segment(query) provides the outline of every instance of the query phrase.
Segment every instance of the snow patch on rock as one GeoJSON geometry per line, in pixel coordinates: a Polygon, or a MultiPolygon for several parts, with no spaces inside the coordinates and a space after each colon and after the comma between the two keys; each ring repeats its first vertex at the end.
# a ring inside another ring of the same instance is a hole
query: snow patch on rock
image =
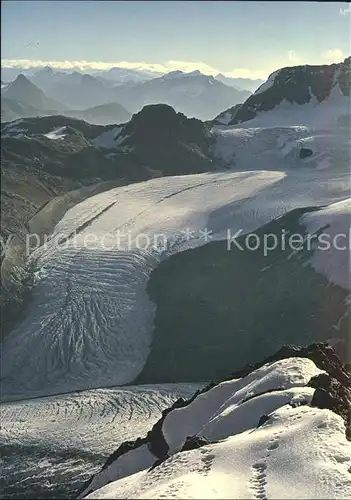
{"type": "Polygon", "coordinates": [[[51,140],[57,140],[64,139],[66,135],[66,134],[62,133],[66,130],[66,127],[64,125],[63,127],[59,127],[46,134],[44,134],[44,136],[51,140]]]}

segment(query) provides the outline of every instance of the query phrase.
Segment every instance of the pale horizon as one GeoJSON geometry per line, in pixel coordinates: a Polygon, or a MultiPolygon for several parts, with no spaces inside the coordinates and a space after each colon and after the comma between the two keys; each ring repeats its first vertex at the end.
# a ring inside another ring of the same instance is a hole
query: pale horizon
{"type": "Polygon", "coordinates": [[[217,68],[213,68],[203,62],[177,61],[167,61],[163,63],[130,62],[126,61],[110,62],[86,61],[58,61],[16,60],[2,60],[1,68],[14,69],[21,69],[26,70],[35,69],[39,70],[46,67],[52,68],[53,70],[90,72],[101,71],[107,71],[113,68],[119,68],[151,72],[157,76],[174,71],[181,71],[185,73],[189,73],[197,70],[206,75],[214,75],[223,74],[224,76],[234,78],[267,79],[270,74],[279,68],[303,65],[314,65],[340,63],[348,56],[337,50],[323,55],[324,61],[320,62],[308,61],[300,62],[297,56],[293,54],[288,55],[288,60],[285,65],[274,67],[267,73],[259,70],[248,70],[244,68],[239,68],[227,73],[217,68]]]}
{"type": "Polygon", "coordinates": [[[350,8],[345,3],[293,2],[138,2],[30,1],[2,2],[2,68],[40,68],[48,66],[58,70],[101,71],[116,67],[149,71],[159,74],[177,70],[188,72],[196,70],[208,75],[222,74],[234,78],[266,79],[273,71],[286,66],[330,64],[340,62],[350,55],[350,8]]]}

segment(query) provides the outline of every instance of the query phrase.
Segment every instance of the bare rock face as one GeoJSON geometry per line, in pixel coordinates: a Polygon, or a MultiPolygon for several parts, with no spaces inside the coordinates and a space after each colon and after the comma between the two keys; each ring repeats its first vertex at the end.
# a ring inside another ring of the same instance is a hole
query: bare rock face
{"type": "Polygon", "coordinates": [[[344,419],[346,430],[346,436],[348,440],[351,440],[351,390],[350,383],[346,385],[328,374],[321,374],[311,379],[310,386],[316,389],[313,398],[311,402],[311,406],[330,409],[339,415],[344,419]]]}

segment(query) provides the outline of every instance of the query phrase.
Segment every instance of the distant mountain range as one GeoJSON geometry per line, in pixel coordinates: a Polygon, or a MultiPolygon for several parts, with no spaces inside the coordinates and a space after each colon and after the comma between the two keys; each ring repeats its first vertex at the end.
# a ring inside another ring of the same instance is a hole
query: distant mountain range
{"type": "MultiPolygon", "coordinates": [[[[61,71],[55,71],[48,66],[38,71],[18,75],[14,81],[7,85],[2,86],[2,95],[7,99],[30,106],[30,109],[23,110],[24,116],[19,107],[11,103],[2,109],[2,120],[4,121],[26,116],[28,111],[33,116],[41,116],[45,112],[70,110],[69,115],[85,119],[91,116],[90,111],[83,115],[72,110],[82,111],[99,106],[114,103],[115,109],[118,103],[129,115],[141,110],[145,105],[162,103],[172,106],[175,110],[183,113],[189,117],[194,117],[204,120],[211,120],[224,109],[234,104],[243,103],[251,93],[235,85],[236,79],[229,79],[224,83],[212,76],[205,75],[198,71],[187,73],[176,71],[157,77],[150,73],[114,68],[106,72],[98,72],[94,74],[84,74],[76,71],[69,73],[61,71]],[[34,86],[30,87],[29,81],[38,89],[34,97],[34,86]],[[16,107],[18,114],[13,111],[16,107]],[[37,112],[32,109],[37,107],[37,112]],[[43,100],[48,102],[43,104],[43,100]]],[[[110,110],[106,115],[99,115],[94,123],[106,124],[126,120],[124,115],[110,110]]],[[[99,111],[108,110],[107,106],[99,111]]]]}
{"type": "Polygon", "coordinates": [[[132,115],[121,105],[115,102],[109,103],[91,107],[84,110],[71,110],[64,112],[65,116],[69,116],[71,117],[80,119],[92,124],[107,125],[115,123],[122,123],[127,122],[131,119],[132,115]]]}
{"type": "Polygon", "coordinates": [[[106,103],[113,100],[109,98],[107,86],[100,80],[88,74],[83,74],[76,71],[72,73],[64,73],[54,71],[48,67],[41,70],[28,78],[47,94],[61,102],[65,103],[69,107],[75,109],[83,109],[106,103]]]}
{"type": "Polygon", "coordinates": [[[20,118],[33,116],[34,117],[46,116],[46,112],[44,112],[28,104],[2,96],[1,101],[1,122],[8,122],[20,118]]]}
{"type": "MultiPolygon", "coordinates": [[[[110,82],[115,85],[130,83],[138,83],[142,82],[163,76],[168,73],[159,73],[145,70],[129,69],[118,67],[112,67],[110,70],[92,71],[86,70],[84,73],[89,74],[99,79],[103,79],[104,82],[110,82]]],[[[32,77],[43,72],[44,74],[52,71],[58,74],[65,75],[72,73],[72,70],[67,69],[53,70],[49,65],[41,69],[33,68],[28,69],[24,68],[15,68],[1,67],[1,80],[8,83],[13,80],[21,73],[28,77],[32,77]]],[[[239,78],[225,76],[223,73],[213,74],[216,79],[229,86],[239,89],[253,92],[265,81],[261,79],[239,78]]],[[[83,73],[82,71],[76,70],[76,72],[83,73]]]]}
{"type": "MultiPolygon", "coordinates": [[[[83,109],[70,109],[67,105],[62,102],[50,97],[38,86],[33,83],[21,73],[14,81],[2,88],[1,111],[1,121],[11,121],[19,118],[47,116],[60,114],[78,118],[94,124],[107,125],[113,123],[119,123],[128,121],[131,117],[131,113],[118,103],[112,102],[83,109]]],[[[71,84],[59,84],[57,88],[59,96],[63,97],[67,94],[69,96],[70,92],[77,97],[77,101],[84,102],[89,102],[89,97],[93,96],[94,88],[100,87],[100,91],[104,88],[98,80],[88,75],[82,75],[78,73],[63,76],[69,77],[71,84]]],[[[48,70],[43,71],[34,78],[38,83],[45,82],[45,78],[49,74],[48,70]]],[[[60,75],[50,71],[52,78],[60,78],[60,75]]],[[[69,102],[74,102],[73,97],[69,97],[69,102]]]]}
{"type": "Polygon", "coordinates": [[[234,87],[238,89],[244,89],[253,92],[261,85],[265,82],[261,79],[239,78],[228,77],[220,73],[215,76],[216,79],[229,86],[234,87]]]}
{"type": "Polygon", "coordinates": [[[102,71],[92,72],[91,74],[96,77],[100,77],[106,80],[112,81],[116,84],[133,83],[138,83],[152,79],[159,75],[156,74],[150,71],[146,71],[114,67],[106,71],[102,71]]]}
{"type": "Polygon", "coordinates": [[[204,75],[197,71],[190,73],[184,73],[180,71],[176,71],[167,74],[161,77],[131,86],[119,86],[112,89],[116,101],[121,103],[128,109],[133,112],[137,111],[145,105],[152,104],[163,103],[173,107],[177,111],[184,113],[187,117],[195,117],[204,120],[209,120],[215,117],[221,110],[225,109],[224,102],[231,105],[244,102],[250,94],[250,92],[229,87],[220,82],[213,77],[204,75]]]}

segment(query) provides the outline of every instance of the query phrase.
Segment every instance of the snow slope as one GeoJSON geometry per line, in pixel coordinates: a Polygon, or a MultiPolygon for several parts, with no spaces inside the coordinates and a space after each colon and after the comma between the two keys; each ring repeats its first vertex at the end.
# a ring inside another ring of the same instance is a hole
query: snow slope
{"type": "Polygon", "coordinates": [[[347,290],[351,289],[350,243],[351,241],[350,229],[351,223],[351,197],[326,207],[318,211],[307,214],[302,217],[301,221],[307,228],[310,234],[313,234],[328,227],[330,238],[326,240],[325,245],[317,245],[311,263],[315,270],[326,276],[331,282],[340,286],[347,290]]]}
{"type": "Polygon", "coordinates": [[[233,433],[237,433],[256,426],[261,414],[268,414],[276,408],[292,400],[309,398],[313,391],[309,388],[301,390],[297,388],[306,386],[310,379],[321,372],[310,359],[298,358],[291,358],[266,365],[241,379],[221,383],[209,391],[200,395],[187,407],[174,410],[165,417],[162,430],[171,454],[180,451],[184,442],[184,436],[200,435],[213,440],[224,439],[233,433]]]}
{"type": "Polygon", "coordinates": [[[240,228],[245,232],[251,231],[296,207],[326,204],[345,198],[349,183],[348,172],[331,172],[309,170],[305,172],[260,171],[246,172],[225,172],[161,178],[108,191],[90,198],[70,209],[56,227],[53,236],[48,243],[31,255],[37,269],[36,285],[26,317],[3,343],[2,387],[4,400],[122,384],[133,381],[142,370],[148,356],[152,339],[154,308],[147,295],[146,288],[150,273],[162,259],[173,253],[208,242],[212,238],[225,239],[229,228],[233,233],[240,228]],[[203,232],[206,228],[213,233],[209,237],[203,232]]]}
{"type": "Polygon", "coordinates": [[[260,94],[263,92],[264,92],[273,86],[275,81],[275,77],[278,75],[280,70],[277,70],[269,75],[268,79],[253,93],[256,95],[260,94]]]}
{"type": "Polygon", "coordinates": [[[86,490],[87,498],[260,498],[297,498],[302,499],[349,498],[351,491],[349,472],[351,460],[351,444],[346,440],[343,419],[330,411],[309,406],[315,390],[307,385],[311,377],[323,373],[307,358],[289,358],[265,365],[242,379],[227,381],[198,396],[188,406],[172,410],[166,417],[162,426],[162,432],[169,446],[169,458],[150,470],[150,453],[143,447],[123,455],[95,477],[86,490]],[[188,451],[180,451],[188,436],[204,436],[210,444],[188,451]],[[267,417],[263,423],[258,424],[263,414],[267,417]],[[134,461],[127,457],[132,452],[134,461]]]}
{"type": "MultiPolygon", "coordinates": [[[[319,103],[315,97],[311,98],[310,102],[303,104],[290,103],[290,101],[284,100],[272,110],[268,111],[260,111],[255,118],[245,121],[245,126],[250,127],[293,126],[310,126],[319,129],[337,127],[341,117],[345,116],[350,114],[350,96],[343,95],[338,84],[332,90],[329,97],[320,103],[319,103]]],[[[271,83],[267,81],[265,85],[271,83]]]]}
{"type": "Polygon", "coordinates": [[[272,124],[266,127],[261,127],[254,125],[253,120],[247,122],[246,129],[242,125],[228,126],[217,126],[212,129],[212,134],[216,140],[213,149],[214,157],[239,170],[252,169],[256,168],[269,170],[276,167],[277,163],[284,168],[295,169],[309,167],[319,170],[328,167],[332,169],[338,169],[342,168],[349,169],[350,165],[350,153],[351,143],[349,130],[347,127],[338,129],[318,128],[302,125],[280,126],[272,124]],[[300,160],[299,154],[302,148],[312,149],[312,156],[300,160]]]}

